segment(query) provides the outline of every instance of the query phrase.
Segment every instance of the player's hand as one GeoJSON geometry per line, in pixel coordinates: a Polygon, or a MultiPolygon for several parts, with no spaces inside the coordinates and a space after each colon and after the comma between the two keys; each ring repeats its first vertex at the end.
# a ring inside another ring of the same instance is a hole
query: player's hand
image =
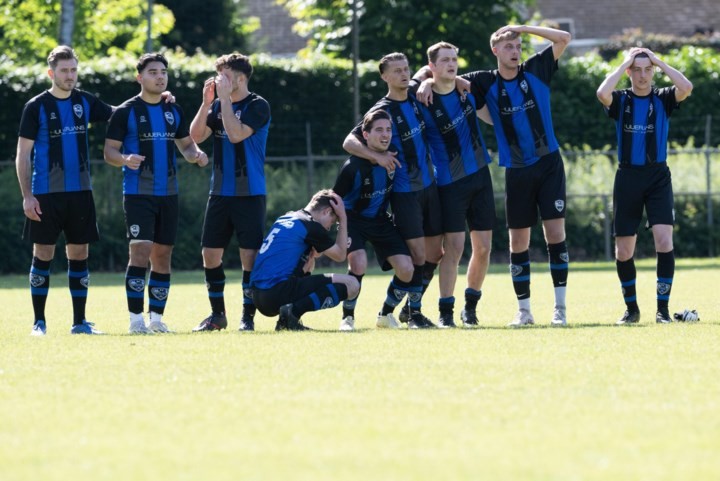
{"type": "Polygon", "coordinates": [[[40,222],[41,218],[40,217],[42,214],[39,202],[34,196],[30,196],[23,199],[23,209],[26,216],[31,220],[40,222]]]}
{"type": "Polygon", "coordinates": [[[169,91],[165,91],[161,94],[161,98],[165,100],[166,103],[175,104],[176,100],[175,96],[169,91]]]}
{"type": "Polygon", "coordinates": [[[215,79],[215,90],[218,96],[222,100],[230,100],[230,95],[232,91],[232,84],[230,80],[227,76],[223,75],[218,75],[215,79]]]}
{"type": "Polygon", "coordinates": [[[343,221],[346,219],[346,215],[344,203],[342,199],[338,194],[333,192],[331,195],[330,203],[333,210],[338,217],[339,221],[343,221]]]}
{"type": "Polygon", "coordinates": [[[315,250],[313,247],[302,269],[304,273],[308,274],[312,272],[314,270],[315,266],[315,258],[320,256],[319,255],[315,250]]]}
{"type": "Polygon", "coordinates": [[[468,80],[459,76],[455,78],[456,89],[464,101],[466,97],[471,91],[471,82],[468,80]]]}
{"type": "Polygon", "coordinates": [[[375,160],[378,165],[386,169],[390,173],[394,172],[396,168],[401,168],[401,162],[396,158],[397,152],[386,151],[376,155],[375,160]]]}
{"type": "Polygon", "coordinates": [[[195,163],[199,166],[202,167],[206,166],[208,163],[208,158],[207,154],[203,151],[198,149],[195,154],[193,161],[195,163]]]}
{"type": "Polygon", "coordinates": [[[501,35],[505,33],[510,32],[522,33],[524,30],[525,26],[523,25],[506,25],[497,31],[497,35],[501,35]]]}
{"type": "Polygon", "coordinates": [[[416,99],[424,105],[427,106],[433,101],[433,95],[432,86],[433,82],[432,79],[424,79],[421,83],[417,90],[415,95],[416,99]]]}
{"type": "Polygon", "coordinates": [[[203,94],[203,103],[208,104],[212,103],[215,98],[216,81],[216,77],[211,77],[204,82],[202,94],[203,94]]]}
{"type": "Polygon", "coordinates": [[[123,166],[125,166],[132,170],[138,170],[141,164],[145,160],[145,156],[140,155],[136,154],[131,154],[123,156],[123,166]]]}

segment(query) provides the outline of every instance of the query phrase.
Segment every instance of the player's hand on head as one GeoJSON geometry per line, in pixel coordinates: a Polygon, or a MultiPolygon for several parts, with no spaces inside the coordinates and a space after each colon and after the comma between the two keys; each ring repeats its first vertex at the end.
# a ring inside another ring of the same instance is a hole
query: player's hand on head
{"type": "Polygon", "coordinates": [[[230,81],[227,76],[223,75],[218,75],[216,78],[216,84],[215,89],[217,94],[219,98],[224,99],[229,99],[232,89],[232,85],[230,81]]]}
{"type": "Polygon", "coordinates": [[[216,77],[211,77],[204,82],[203,89],[203,103],[210,103],[214,100],[215,96],[216,82],[216,77]]]}

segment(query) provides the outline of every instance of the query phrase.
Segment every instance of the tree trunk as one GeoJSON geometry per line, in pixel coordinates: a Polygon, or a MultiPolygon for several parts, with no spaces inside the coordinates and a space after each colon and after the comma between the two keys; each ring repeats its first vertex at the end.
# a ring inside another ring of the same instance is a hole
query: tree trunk
{"type": "Polygon", "coordinates": [[[64,45],[72,46],[72,37],[74,28],[75,6],[74,0],[62,0],[60,25],[59,40],[59,44],[64,45]]]}

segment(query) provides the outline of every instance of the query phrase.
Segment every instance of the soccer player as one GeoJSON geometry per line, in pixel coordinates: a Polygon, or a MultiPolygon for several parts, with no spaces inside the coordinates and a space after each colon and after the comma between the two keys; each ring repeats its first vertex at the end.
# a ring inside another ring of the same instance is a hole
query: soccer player
{"type": "Polygon", "coordinates": [[[214,64],[218,75],[206,81],[203,88],[203,102],[190,126],[190,134],[195,142],[200,143],[213,134],[213,168],[209,200],[206,208],[202,239],[202,252],[206,283],[212,313],[192,331],[208,331],[224,329],[227,325],[224,297],[225,275],[222,263],[223,254],[234,232],[238,240],[242,267],[243,311],[239,331],[253,331],[255,310],[249,285],[253,264],[263,240],[266,215],[266,189],[264,166],[267,138],[271,115],[269,103],[258,95],[249,91],[249,81],[254,70],[247,56],[235,53],[219,57],[214,64]]]}
{"type": "Polygon", "coordinates": [[[557,61],[571,40],[571,35],[567,32],[551,28],[521,25],[503,27],[491,35],[490,43],[493,53],[497,58],[498,70],[473,72],[462,76],[471,81],[473,91],[485,99],[498,143],[499,164],[506,168],[506,216],[510,241],[510,270],[519,308],[510,325],[514,327],[535,324],[530,304],[530,265],[529,248],[531,227],[536,224],[539,210],[547,246],[551,274],[554,286],[555,302],[551,326],[563,326],[567,324],[566,305],[566,290],[569,261],[565,235],[566,187],[564,168],[551,118],[550,82],[558,67],[557,61]],[[521,63],[522,33],[540,36],[551,42],[546,48],[521,63]]]}
{"type": "Polygon", "coordinates": [[[186,160],[202,167],[208,163],[207,156],[190,137],[185,116],[179,105],[160,102],[168,81],[168,63],[165,57],[157,52],[141,55],[137,65],[137,81],[141,86],[140,94],[129,99],[116,109],[109,122],[104,149],[105,161],[111,165],[122,168],[125,217],[129,242],[129,261],[125,278],[127,302],[130,315],[129,333],[135,334],[164,333],[170,331],[162,319],[170,290],[171,258],[178,225],[178,189],[175,146],[179,147],[186,160]],[[143,311],[148,261],[151,269],[147,284],[149,300],[149,325],[145,324],[143,311]]]}
{"type": "Polygon", "coordinates": [[[670,115],[692,93],[693,85],[684,75],[661,60],[647,48],[631,48],[622,63],[608,75],[597,90],[597,96],[609,117],[616,121],[619,166],[615,177],[613,197],[617,271],[627,309],[617,325],[639,323],[640,313],[636,296],[636,270],[633,257],[637,238],[637,230],[642,219],[643,209],[647,212],[648,224],[652,230],[657,256],[657,302],[656,323],[672,323],[668,308],[675,266],[673,247],[674,204],[670,170],[667,164],[667,141],[670,115]],[[673,82],[673,87],[659,88],[653,87],[653,78],[657,67],[673,82]],[[624,72],[629,76],[631,89],[614,90],[624,72]]]}
{"type": "Polygon", "coordinates": [[[381,59],[379,65],[380,76],[388,84],[388,93],[373,106],[370,111],[381,109],[389,113],[393,122],[392,143],[399,152],[376,152],[364,145],[361,123],[346,137],[342,147],[350,154],[367,160],[394,172],[394,184],[391,201],[395,224],[409,248],[414,266],[414,271],[406,308],[400,312],[400,320],[407,323],[410,328],[436,327],[421,311],[422,295],[427,288],[442,256],[440,210],[433,165],[425,136],[425,125],[418,102],[408,91],[411,76],[406,56],[401,53],[390,53],[381,59]]]}
{"type": "Polygon", "coordinates": [[[456,80],[458,69],[458,48],[447,42],[439,42],[427,49],[428,66],[417,73],[415,78],[422,81],[428,73],[432,75],[432,87],[434,94],[428,105],[422,105],[421,110],[425,120],[427,137],[436,169],[444,235],[443,242],[444,253],[439,268],[440,299],[439,304],[440,318],[439,327],[456,327],[453,316],[455,300],[453,295],[457,278],[457,271],[465,244],[465,226],[467,222],[470,233],[472,252],[467,271],[467,287],[465,291],[465,306],[461,313],[461,319],[465,327],[474,327],[478,325],[476,306],[482,294],[481,288],[488,268],[492,239],[492,229],[495,223],[495,206],[493,190],[488,164],[492,161],[486,149],[479,122],[477,110],[484,105],[484,100],[477,101],[473,95],[461,95],[456,88],[456,80]]]}
{"type": "Polygon", "coordinates": [[[68,279],[73,309],[72,334],[101,334],[86,318],[85,310],[89,284],[88,258],[90,242],[99,240],[94,202],[91,186],[87,130],[90,122],[108,121],[113,108],[86,91],[75,88],[78,78],[78,58],[73,49],[67,46],[57,46],[48,55],[48,75],[52,81],[51,88],[27,102],[22,112],[17,149],[16,168],[23,199],[23,209],[26,216],[23,237],[33,242],[33,256],[30,274],[30,287],[35,320],[31,335],[45,336],[47,327],[45,308],[50,282],[50,266],[55,253],[55,245],[60,233],[64,232],[68,262],[68,279]]]}
{"type": "MultiPolygon", "coordinates": [[[[397,328],[399,325],[393,314],[394,309],[403,299],[410,289],[414,268],[408,247],[393,224],[387,210],[396,173],[352,155],[342,166],[333,189],[343,200],[348,219],[349,246],[347,255],[349,268],[348,274],[356,278],[360,287],[367,268],[366,242],[372,243],[380,266],[384,270],[394,269],[395,274],[387,289],[386,299],[377,318],[376,325],[380,328],[397,328]]],[[[386,110],[378,109],[365,114],[362,124],[362,134],[368,148],[380,154],[389,149],[392,136],[392,120],[386,110]]],[[[354,330],[355,316],[354,310],[358,298],[343,301],[343,317],[339,330],[348,331],[354,330]]]]}
{"type": "Polygon", "coordinates": [[[347,218],[342,198],[330,190],[318,191],[303,209],[285,214],[277,219],[266,236],[257,256],[251,278],[253,299],[258,310],[266,316],[280,315],[275,330],[308,330],[299,319],[306,313],[336,306],[343,300],[356,298],[359,292],[359,283],[355,277],[342,274],[327,274],[311,275],[316,257],[323,254],[337,262],[345,261],[348,241],[347,218]],[[336,221],[338,226],[336,239],[332,239],[328,232],[336,221]]]}

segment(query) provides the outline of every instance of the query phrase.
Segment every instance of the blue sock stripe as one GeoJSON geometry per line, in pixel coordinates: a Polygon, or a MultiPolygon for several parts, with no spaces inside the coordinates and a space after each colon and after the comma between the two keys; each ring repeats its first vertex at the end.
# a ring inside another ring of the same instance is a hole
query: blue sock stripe
{"type": "Polygon", "coordinates": [[[136,299],[138,298],[143,299],[144,297],[144,292],[136,292],[132,290],[126,290],[126,297],[136,299]]]}
{"type": "Polygon", "coordinates": [[[162,308],[166,306],[167,300],[160,301],[151,297],[148,302],[149,306],[157,307],[161,307],[162,308]]]}
{"type": "Polygon", "coordinates": [[[82,297],[86,298],[89,292],[85,289],[81,290],[74,290],[70,289],[71,297],[84,298],[82,297]]]}
{"type": "Polygon", "coordinates": [[[526,261],[528,262],[517,263],[513,263],[510,265],[514,265],[522,267],[523,266],[528,266],[530,265],[530,261],[526,261]]]}
{"type": "Polygon", "coordinates": [[[344,300],[343,303],[343,308],[348,309],[355,309],[357,302],[357,298],[356,298],[352,300],[344,300]]]}
{"type": "Polygon", "coordinates": [[[439,304],[447,304],[454,305],[455,301],[455,297],[453,296],[445,298],[440,298],[439,300],[439,304]]]}
{"type": "Polygon", "coordinates": [[[39,269],[33,266],[30,270],[30,273],[33,274],[45,276],[49,276],[50,275],[50,271],[48,270],[39,269]]]}
{"type": "Polygon", "coordinates": [[[311,293],[309,296],[313,304],[314,308],[314,310],[318,310],[319,309],[321,305],[318,297],[315,293],[311,293]]]}
{"type": "Polygon", "coordinates": [[[74,271],[68,270],[68,276],[71,277],[77,278],[81,278],[85,277],[89,275],[89,271],[88,270],[80,271],[74,271]]]}
{"type": "Polygon", "coordinates": [[[465,290],[465,294],[476,295],[474,296],[480,295],[480,292],[482,291],[475,290],[471,288],[466,288],[465,290]]]}
{"type": "Polygon", "coordinates": [[[530,275],[526,275],[528,276],[521,276],[513,277],[512,279],[513,283],[523,282],[531,280],[530,279],[530,275]]]}
{"type": "Polygon", "coordinates": [[[31,295],[48,295],[49,289],[50,288],[39,288],[31,287],[30,292],[31,290],[31,295]]]}
{"type": "Polygon", "coordinates": [[[635,302],[637,300],[637,296],[631,296],[629,297],[625,297],[624,300],[626,302],[635,302]]]}
{"type": "Polygon", "coordinates": [[[148,286],[153,287],[170,287],[170,282],[168,281],[157,281],[156,279],[150,278],[148,282],[148,286]]]}
{"type": "Polygon", "coordinates": [[[339,295],[337,291],[337,290],[333,284],[330,284],[327,286],[330,293],[334,302],[334,305],[336,305],[340,302],[339,295]]]}
{"type": "Polygon", "coordinates": [[[658,277],[656,282],[660,282],[668,284],[672,284],[673,282],[673,278],[664,278],[658,277]]]}
{"type": "Polygon", "coordinates": [[[636,283],[636,279],[632,279],[632,280],[621,282],[621,286],[623,287],[634,286],[636,283]]]}
{"type": "Polygon", "coordinates": [[[553,270],[566,270],[569,268],[569,264],[567,263],[557,263],[559,264],[550,263],[550,269],[553,270]]]}
{"type": "Polygon", "coordinates": [[[657,298],[657,300],[660,300],[669,301],[670,296],[668,295],[658,295],[657,298]]]}
{"type": "Polygon", "coordinates": [[[224,297],[224,293],[222,292],[208,292],[208,296],[211,298],[222,298],[224,297]]]}
{"type": "MultiPolygon", "coordinates": [[[[211,285],[225,285],[225,281],[210,281],[206,280],[207,283],[211,285]]],[[[244,285],[243,287],[245,287],[244,285]]]]}

